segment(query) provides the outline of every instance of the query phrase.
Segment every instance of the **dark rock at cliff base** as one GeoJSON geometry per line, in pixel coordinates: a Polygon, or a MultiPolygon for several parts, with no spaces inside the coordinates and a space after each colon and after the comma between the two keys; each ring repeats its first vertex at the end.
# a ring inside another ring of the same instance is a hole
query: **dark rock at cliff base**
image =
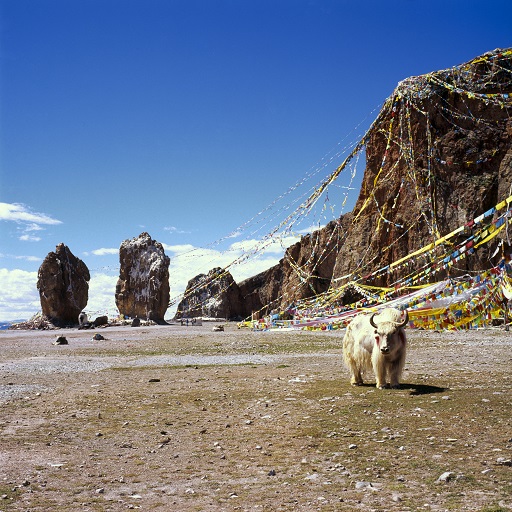
{"type": "Polygon", "coordinates": [[[135,238],[123,241],[120,247],[120,275],[117,283],[115,297],[117,307],[121,315],[146,320],[152,320],[158,323],[165,323],[164,316],[168,306],[170,296],[169,273],[169,268],[170,259],[165,254],[162,244],[152,239],[148,233],[144,232],[135,238]]]}
{"type": "Polygon", "coordinates": [[[95,327],[108,325],[109,321],[108,322],[108,317],[107,315],[103,315],[96,318],[93,323],[95,327]]]}
{"type": "Polygon", "coordinates": [[[73,255],[67,246],[62,243],[56,247],[56,251],[48,254],[39,269],[37,285],[40,297],[42,312],[56,326],[74,325],[78,323],[78,316],[87,304],[90,275],[87,267],[83,261],[73,255]]]}
{"type": "Polygon", "coordinates": [[[234,319],[241,317],[241,300],[240,291],[238,287],[230,273],[224,271],[220,268],[214,268],[207,274],[200,274],[189,281],[185,293],[184,299],[179,303],[175,319],[186,318],[200,317],[234,319]]]}

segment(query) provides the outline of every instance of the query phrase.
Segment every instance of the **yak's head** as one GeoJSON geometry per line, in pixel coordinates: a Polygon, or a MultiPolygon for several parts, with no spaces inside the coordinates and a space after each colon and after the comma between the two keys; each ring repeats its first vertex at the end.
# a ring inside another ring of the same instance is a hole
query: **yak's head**
{"type": "Polygon", "coordinates": [[[397,322],[395,318],[383,317],[380,322],[376,322],[374,317],[378,314],[376,313],[372,314],[369,320],[371,325],[375,328],[375,339],[377,346],[382,354],[386,355],[394,351],[399,344],[405,343],[405,337],[404,333],[401,329],[408,323],[408,313],[406,310],[403,318],[397,322]]]}

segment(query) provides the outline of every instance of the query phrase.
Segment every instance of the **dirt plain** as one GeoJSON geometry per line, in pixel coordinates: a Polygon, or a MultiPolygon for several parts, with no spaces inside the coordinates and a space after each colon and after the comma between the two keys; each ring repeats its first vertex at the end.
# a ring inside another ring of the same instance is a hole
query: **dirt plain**
{"type": "Polygon", "coordinates": [[[363,387],[352,387],[341,357],[343,331],[322,332],[284,331],[251,332],[226,323],[225,332],[212,332],[213,323],[200,326],[113,327],[93,330],[0,331],[0,511],[117,511],[131,509],[158,511],[452,511],[499,512],[512,510],[512,333],[499,328],[455,333],[408,330],[408,356],[400,390],[376,390],[372,374],[363,387]],[[57,336],[66,336],[69,345],[54,345],[57,336]],[[94,333],[107,339],[93,340],[94,333]]]}

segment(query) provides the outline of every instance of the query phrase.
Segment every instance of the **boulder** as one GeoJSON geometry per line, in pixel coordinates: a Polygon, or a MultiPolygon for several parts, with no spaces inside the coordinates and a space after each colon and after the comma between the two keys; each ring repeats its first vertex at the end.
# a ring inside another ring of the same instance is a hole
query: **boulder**
{"type": "Polygon", "coordinates": [[[144,232],[135,238],[123,241],[120,247],[120,275],[117,283],[115,295],[116,306],[121,314],[132,318],[136,317],[145,320],[152,320],[158,323],[165,323],[164,316],[168,306],[170,297],[169,268],[170,259],[165,254],[162,244],[152,239],[148,233],[144,232]]]}
{"type": "Polygon", "coordinates": [[[200,317],[232,319],[241,317],[241,298],[240,291],[231,274],[218,267],[213,269],[207,274],[200,274],[189,281],[182,301],[179,303],[175,317],[176,319],[185,318],[200,317]]]}
{"type": "Polygon", "coordinates": [[[108,317],[107,315],[103,315],[96,318],[93,323],[95,327],[101,326],[108,325],[108,317]]]}
{"type": "Polygon", "coordinates": [[[48,254],[39,268],[37,286],[39,293],[43,315],[49,318],[54,325],[59,326],[76,325],[80,314],[87,304],[90,275],[87,267],[83,261],[73,255],[67,246],[62,243],[56,247],[56,251],[48,254]]]}

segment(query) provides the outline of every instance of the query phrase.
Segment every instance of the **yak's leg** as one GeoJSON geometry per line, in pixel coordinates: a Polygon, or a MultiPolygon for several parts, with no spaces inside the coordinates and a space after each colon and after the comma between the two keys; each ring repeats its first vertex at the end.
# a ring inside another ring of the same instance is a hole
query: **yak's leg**
{"type": "Polygon", "coordinates": [[[386,366],[384,361],[379,358],[374,358],[372,362],[376,380],[376,387],[380,389],[384,389],[388,387],[386,380],[386,366]]]}
{"type": "Polygon", "coordinates": [[[355,386],[359,386],[363,385],[363,381],[361,373],[361,370],[359,366],[353,358],[349,358],[348,363],[351,375],[351,381],[350,379],[351,384],[355,386]]]}
{"type": "Polygon", "coordinates": [[[391,363],[390,364],[389,370],[390,378],[390,382],[391,388],[396,389],[400,388],[399,377],[400,379],[401,367],[400,360],[398,360],[391,363]]]}

